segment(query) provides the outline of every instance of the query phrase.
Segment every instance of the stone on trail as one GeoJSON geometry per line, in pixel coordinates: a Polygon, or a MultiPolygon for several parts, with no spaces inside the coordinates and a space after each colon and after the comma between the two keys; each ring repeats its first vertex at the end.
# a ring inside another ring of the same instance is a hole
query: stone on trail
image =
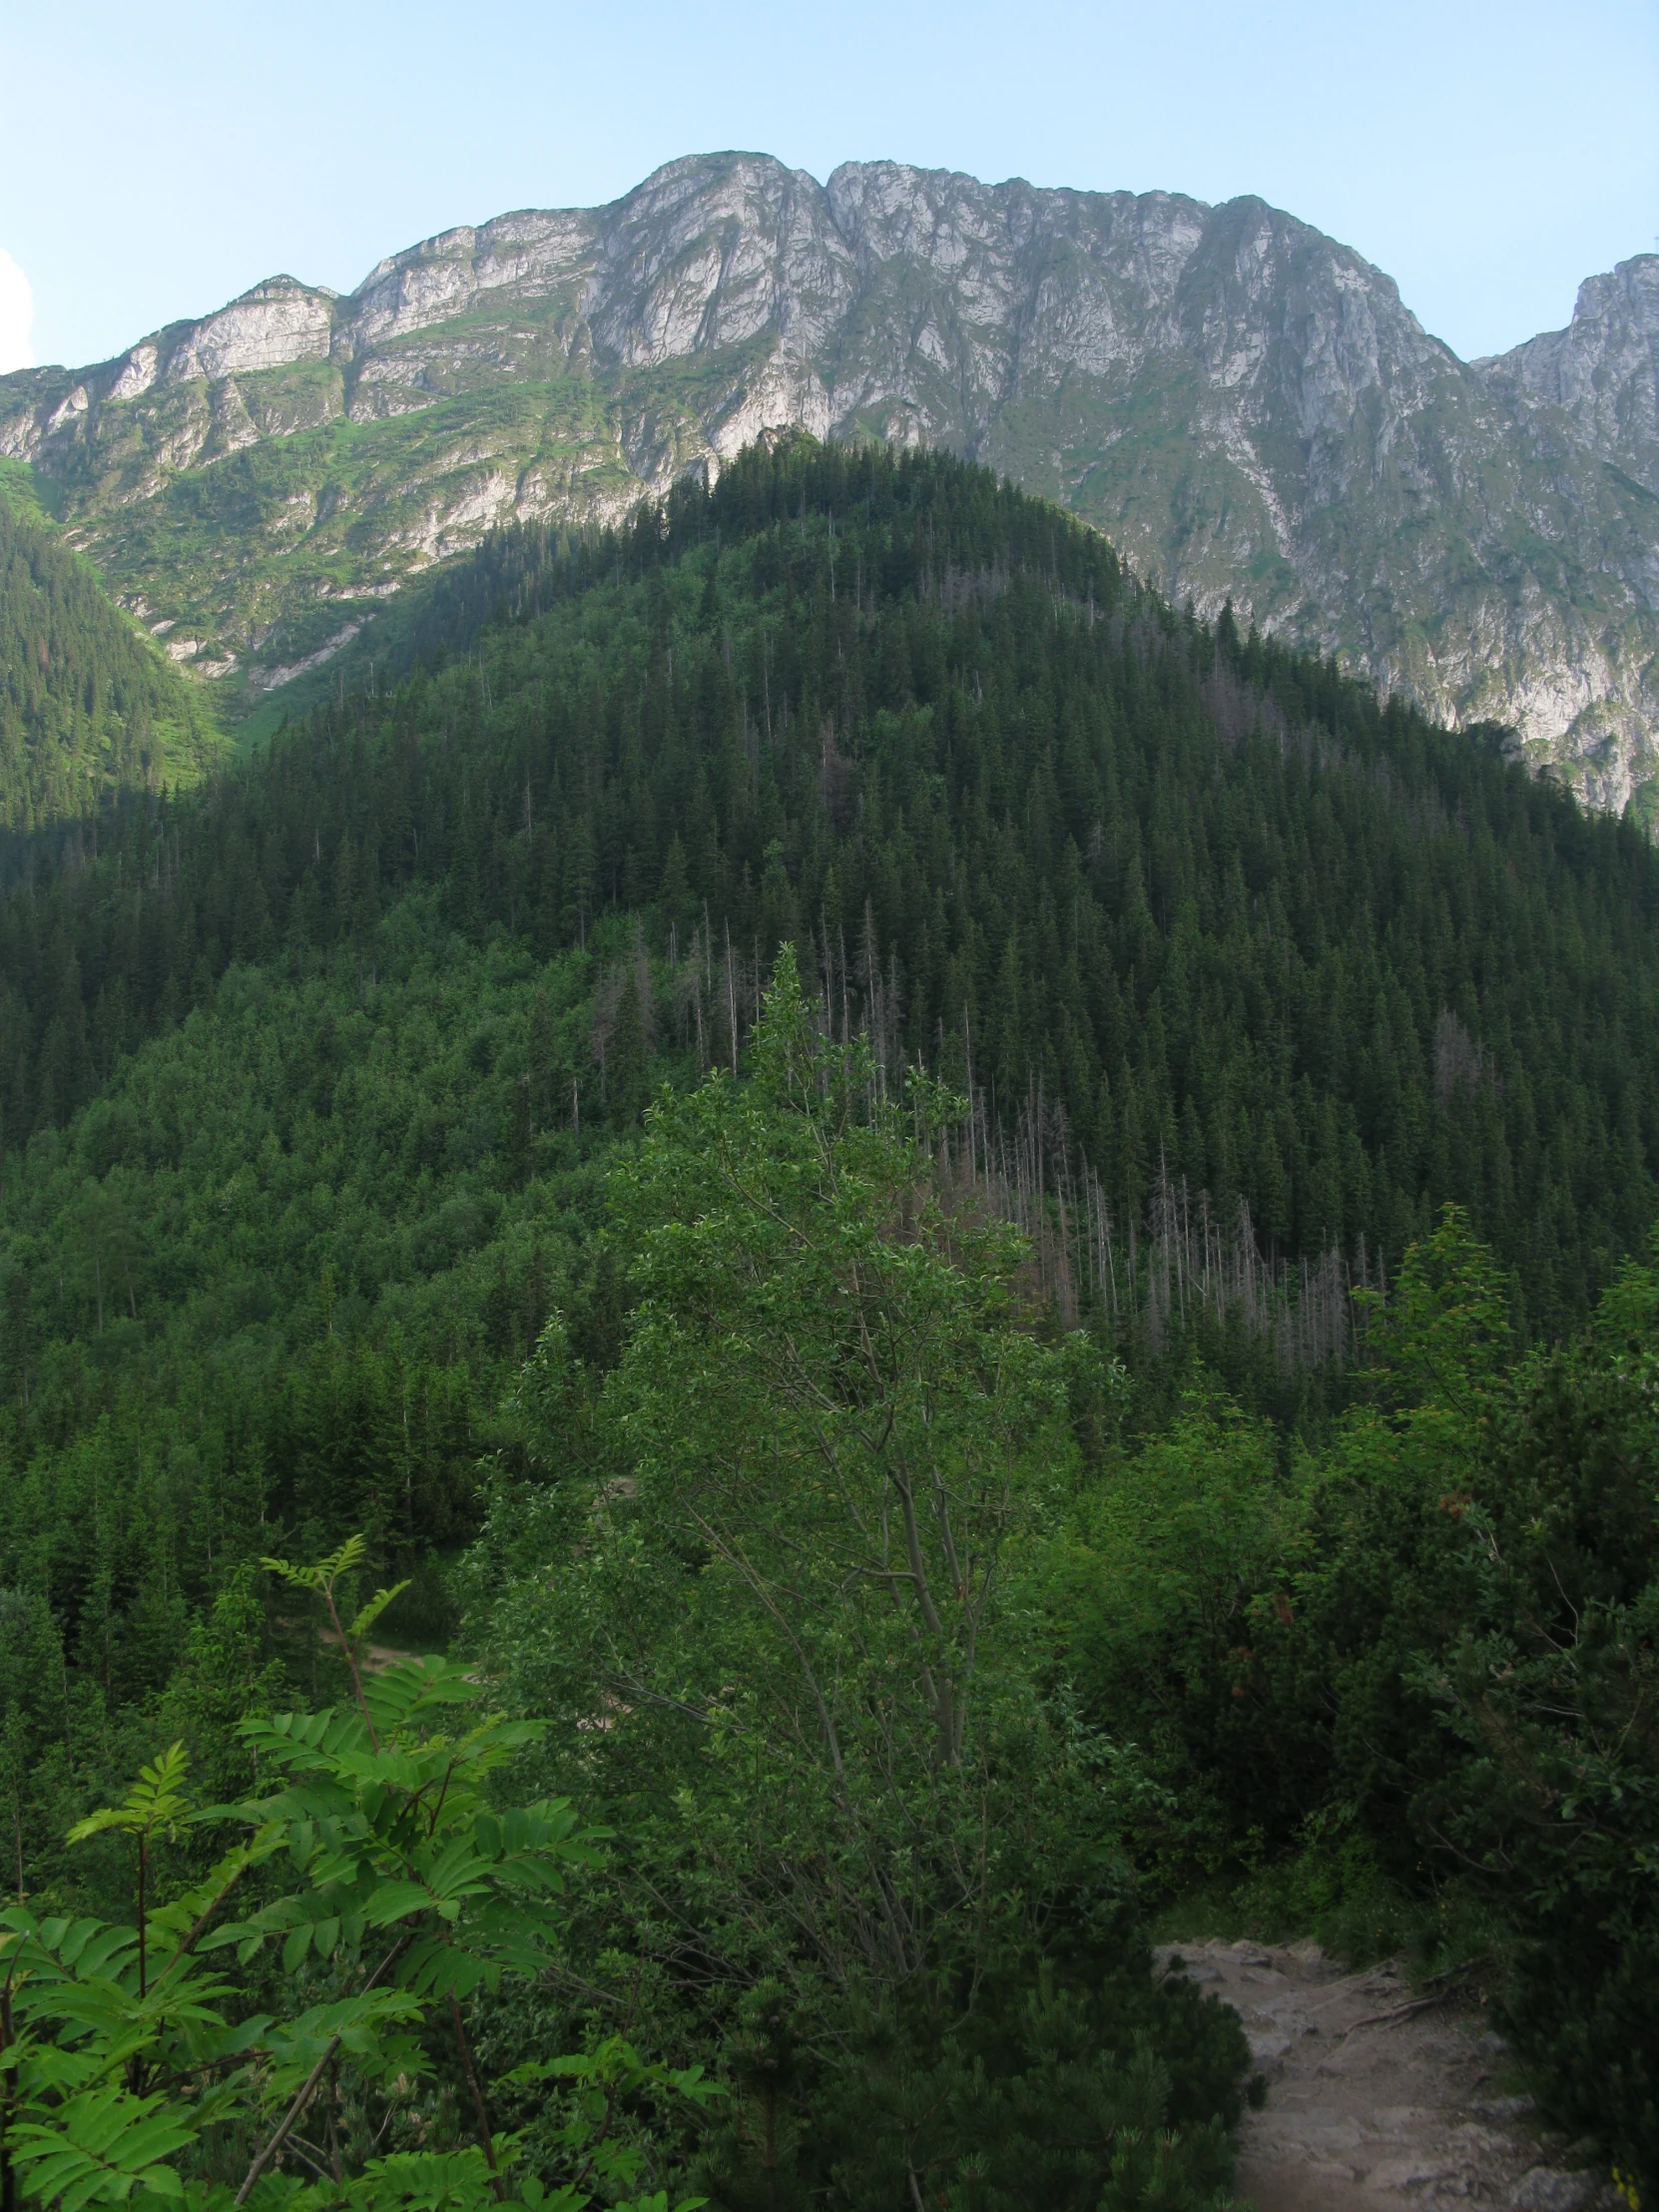
{"type": "Polygon", "coordinates": [[[1481,2007],[1449,1993],[1425,2003],[1394,1963],[1351,1974],[1310,1941],[1288,1946],[1196,1941],[1161,1946],[1154,1956],[1159,1973],[1186,1973],[1210,1995],[1239,2009],[1250,2043],[1254,2070],[1268,2082],[1266,2106],[1244,2116],[1236,2191],[1263,2212],[1383,2212],[1390,2202],[1421,2212],[1480,2204],[1522,2212],[1598,2212],[1611,2192],[1604,2175],[1552,2163],[1562,2139],[1540,2134],[1529,2096],[1511,2093],[1497,2071],[1509,2044],[1490,2030],[1481,2007]]]}

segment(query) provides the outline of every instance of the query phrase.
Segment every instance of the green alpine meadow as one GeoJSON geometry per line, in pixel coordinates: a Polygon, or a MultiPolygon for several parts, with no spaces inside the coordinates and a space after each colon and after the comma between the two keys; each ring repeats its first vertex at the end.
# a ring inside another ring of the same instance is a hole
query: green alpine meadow
{"type": "MultiPolygon", "coordinates": [[[[471,333],[454,389],[397,332],[391,263],[353,304],[380,350],[339,405],[333,296],[263,286],[301,358],[242,371],[206,323],[145,349],[0,480],[0,2173],[4,2212],[1242,2212],[1293,2079],[1344,2085],[1391,2022],[1454,2052],[1466,2160],[1530,2144],[1518,2212],[1651,2202],[1659,2156],[1659,859],[1639,805],[1539,760],[1496,692],[1379,684],[1346,637],[1269,620],[1291,570],[1213,543],[1217,590],[1167,597],[1118,550],[1128,475],[1018,487],[1008,448],[857,421],[738,421],[733,352],[592,369],[618,335],[554,289],[511,341],[471,333]],[[1293,1956],[1376,1980],[1365,2017],[1268,2033],[1216,1988],[1216,1943],[1271,1996],[1293,1956]],[[443,543],[435,454],[480,416],[560,497],[483,505],[443,543]],[[157,476],[161,413],[202,405],[195,461],[157,476]],[[738,428],[710,467],[683,424],[730,399],[738,428]]],[[[1455,2162],[1375,2170],[1420,2204],[1471,2186],[1455,2162]]],[[[895,185],[836,173],[842,229],[895,185]]],[[[995,436],[1069,451],[1012,404],[995,436]]]]}

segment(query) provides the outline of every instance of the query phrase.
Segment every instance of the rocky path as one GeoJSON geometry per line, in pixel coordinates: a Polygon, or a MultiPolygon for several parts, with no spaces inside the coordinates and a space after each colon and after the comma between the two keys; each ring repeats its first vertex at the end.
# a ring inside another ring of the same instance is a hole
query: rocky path
{"type": "Polygon", "coordinates": [[[1420,1998],[1391,1965],[1347,1973],[1314,1945],[1197,1942],[1162,1947],[1158,1959],[1165,1972],[1178,1955],[1190,1975],[1240,2011],[1268,2091],[1266,2105],[1245,2117],[1237,2189],[1263,2212],[1386,2212],[1389,2205],[1423,2208],[1471,2199],[1520,2212],[1603,2212],[1617,2203],[1601,2172],[1574,2169],[1571,2147],[1537,2128],[1528,2098],[1505,2092],[1502,2043],[1473,2003],[1420,1998]]]}

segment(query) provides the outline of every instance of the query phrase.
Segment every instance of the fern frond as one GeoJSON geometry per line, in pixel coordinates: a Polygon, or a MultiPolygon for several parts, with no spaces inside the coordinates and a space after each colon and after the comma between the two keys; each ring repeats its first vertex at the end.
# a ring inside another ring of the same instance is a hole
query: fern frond
{"type": "Polygon", "coordinates": [[[185,2193],[179,2175],[164,2161],[196,2140],[196,2132],[162,2096],[136,2097],[117,2084],[71,2096],[57,2111],[51,2124],[19,2122],[9,2132],[9,2154],[21,2169],[25,2194],[52,2202],[59,2212],[80,2212],[91,2205],[126,2203],[135,2192],[181,2199],[185,2193]]]}
{"type": "Polygon", "coordinates": [[[101,1808],[71,1827],[67,1841],[73,1845],[112,1830],[148,1838],[160,1831],[172,1835],[179,1823],[189,1817],[192,1808],[182,1789],[190,1760],[182,1742],[176,1742],[160,1755],[153,1765],[144,1767],[125,1798],[118,1806],[101,1808]]]}
{"type": "Polygon", "coordinates": [[[395,1598],[411,1585],[406,1579],[386,1588],[380,1589],[358,1612],[345,1633],[353,1644],[369,1630],[395,1598]]]}
{"type": "Polygon", "coordinates": [[[291,1585],[321,1594],[342,1576],[362,1564],[367,1555],[366,1544],[360,1534],[353,1534],[332,1554],[307,1566],[296,1566],[285,1560],[268,1556],[260,1561],[264,1569],[291,1585]]]}

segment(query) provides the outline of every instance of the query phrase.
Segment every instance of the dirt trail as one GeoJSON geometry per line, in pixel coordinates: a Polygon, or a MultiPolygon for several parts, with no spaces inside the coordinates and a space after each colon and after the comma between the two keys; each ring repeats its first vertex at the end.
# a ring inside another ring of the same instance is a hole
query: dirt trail
{"type": "Polygon", "coordinates": [[[1266,2106],[1244,2118],[1237,2189],[1265,2212],[1378,2212],[1471,2200],[1525,2212],[1604,2212],[1618,2203],[1602,2170],[1574,2170],[1570,2148],[1536,2126],[1529,2098],[1504,2093],[1502,2044],[1477,2006],[1465,2000],[1421,2002],[1393,1965],[1347,1973],[1315,1945],[1195,1942],[1161,1947],[1160,1971],[1178,1954],[1193,1978],[1240,2010],[1258,2069],[1269,2082],[1266,2106]]]}

